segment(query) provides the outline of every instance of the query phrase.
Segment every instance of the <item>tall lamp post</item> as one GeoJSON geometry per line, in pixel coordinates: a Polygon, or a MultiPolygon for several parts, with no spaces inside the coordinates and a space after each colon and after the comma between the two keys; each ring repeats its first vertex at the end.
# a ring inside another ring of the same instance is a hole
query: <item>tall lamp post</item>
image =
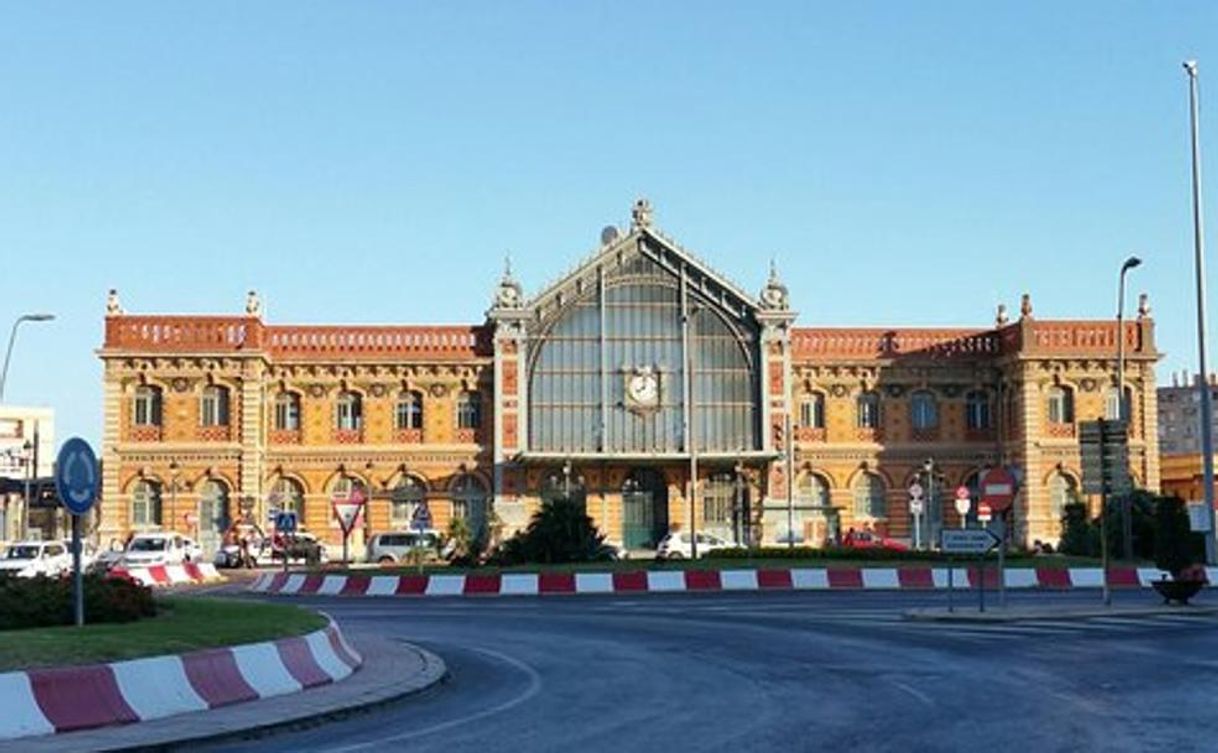
{"type": "MultiPolygon", "coordinates": [[[[1125,282],[1127,272],[1141,264],[1142,260],[1136,256],[1130,256],[1124,261],[1119,274],[1117,323],[1118,354],[1116,378],[1117,399],[1118,405],[1117,418],[1123,422],[1127,422],[1129,418],[1129,409],[1125,397],[1124,376],[1125,352],[1124,310],[1125,282]]],[[[1130,496],[1126,493],[1121,499],[1124,556],[1128,559],[1132,557],[1132,529],[1130,496]]]]}
{"type": "Polygon", "coordinates": [[[1189,79],[1191,139],[1191,161],[1197,312],[1197,322],[1200,376],[1197,387],[1200,391],[1203,474],[1203,490],[1208,528],[1205,537],[1206,564],[1218,564],[1215,548],[1214,473],[1212,424],[1213,412],[1207,365],[1206,330],[1206,300],[1204,250],[1201,193],[1198,100],[1198,66],[1195,60],[1184,61],[1183,66],[1189,79]]]}
{"type": "Polygon", "coordinates": [[[22,322],[43,322],[55,319],[54,314],[44,313],[36,313],[19,316],[13,323],[2,368],[0,368],[0,404],[3,404],[8,370],[18,328],[22,322]]]}

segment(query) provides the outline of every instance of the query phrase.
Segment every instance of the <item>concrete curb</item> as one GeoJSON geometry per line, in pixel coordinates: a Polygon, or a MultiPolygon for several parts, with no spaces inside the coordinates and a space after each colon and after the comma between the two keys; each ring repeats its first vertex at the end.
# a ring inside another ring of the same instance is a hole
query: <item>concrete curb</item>
{"type": "Polygon", "coordinates": [[[447,667],[438,656],[412,644],[375,635],[364,635],[353,639],[365,661],[362,669],[343,682],[315,688],[306,693],[289,695],[143,723],[17,740],[0,744],[0,753],[76,753],[81,750],[102,751],[153,751],[174,750],[209,743],[256,739],[278,732],[306,728],[371,711],[433,688],[447,679],[447,667]]]}
{"type": "MultiPolygon", "coordinates": [[[[647,593],[799,590],[946,590],[949,582],[949,568],[925,567],[868,567],[690,570],[542,573],[395,575],[348,575],[317,573],[263,573],[248,587],[251,592],[274,595],[366,596],[375,597],[530,596],[572,594],[636,594],[647,593]]],[[[1008,589],[1064,590],[1102,587],[1103,574],[1100,568],[1010,568],[1005,571],[1005,584],[1008,589]]],[[[1109,568],[1109,587],[1126,589],[1147,588],[1166,574],[1154,568],[1109,568]]],[[[955,589],[966,590],[980,586],[983,573],[975,568],[951,568],[955,589]]],[[[986,588],[998,588],[997,569],[987,567],[984,574],[986,588]]],[[[1208,568],[1210,581],[1218,580],[1218,568],[1208,568]]]]}
{"type": "Polygon", "coordinates": [[[902,613],[906,620],[947,623],[1004,623],[1051,620],[1069,620],[1086,621],[1091,619],[1152,617],[1165,615],[1180,616],[1202,616],[1218,614],[1218,606],[1199,606],[1195,605],[1140,607],[1091,607],[1067,609],[1055,608],[1032,608],[1024,607],[1003,609],[995,606],[982,613],[973,605],[957,607],[953,613],[943,608],[909,609],[902,613]]]}
{"type": "Polygon", "coordinates": [[[346,679],[362,665],[362,657],[350,647],[333,619],[325,628],[304,635],[257,643],[95,665],[29,670],[0,674],[0,741],[107,726],[130,724],[287,694],[346,679]]]}
{"type": "Polygon", "coordinates": [[[128,578],[144,586],[155,587],[214,582],[225,579],[212,563],[184,563],[180,565],[169,565],[127,568],[123,567],[114,567],[109,574],[114,577],[128,578]]]}

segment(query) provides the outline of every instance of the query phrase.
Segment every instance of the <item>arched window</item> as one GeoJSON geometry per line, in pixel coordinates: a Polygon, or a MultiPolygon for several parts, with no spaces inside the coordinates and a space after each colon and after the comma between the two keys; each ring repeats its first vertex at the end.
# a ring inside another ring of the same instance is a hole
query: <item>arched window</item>
{"type": "Polygon", "coordinates": [[[466,521],[470,531],[476,535],[484,529],[486,522],[486,505],[487,495],[485,487],[478,478],[470,474],[465,474],[458,477],[454,482],[451,488],[451,495],[453,506],[453,518],[466,521]]]}
{"type": "Polygon", "coordinates": [[[1065,506],[1074,502],[1077,494],[1074,482],[1070,477],[1060,472],[1056,472],[1049,478],[1049,497],[1050,517],[1056,521],[1061,521],[1065,510],[1065,506]]]}
{"type": "Polygon", "coordinates": [[[874,392],[864,392],[857,398],[857,420],[859,428],[870,429],[878,429],[880,425],[880,399],[878,394],[874,392]]]}
{"type": "Polygon", "coordinates": [[[413,391],[404,391],[400,395],[396,404],[395,417],[395,426],[398,430],[421,429],[423,424],[423,416],[422,397],[421,393],[413,391]]]}
{"type": "Polygon", "coordinates": [[[271,506],[279,510],[296,512],[299,526],[304,528],[305,522],[305,508],[303,488],[296,480],[286,477],[280,477],[273,485],[270,498],[271,506]]]}
{"type": "Polygon", "coordinates": [[[213,554],[221,543],[221,538],[230,525],[229,508],[229,490],[226,484],[216,479],[209,479],[201,485],[197,527],[199,542],[206,552],[213,554]]]}
{"type": "Polygon", "coordinates": [[[825,399],[823,394],[815,392],[804,396],[800,403],[799,410],[799,424],[801,428],[823,429],[825,425],[825,399]]]}
{"type": "Polygon", "coordinates": [[[226,426],[229,422],[229,390],[223,386],[209,385],[203,389],[200,400],[200,425],[205,427],[214,426],[226,426]]]}
{"type": "Polygon", "coordinates": [[[459,429],[478,429],[481,425],[481,401],[479,393],[472,391],[464,391],[459,396],[457,402],[457,421],[459,429]]]}
{"type": "Polygon", "coordinates": [[[275,410],[274,425],[276,430],[283,431],[300,431],[300,398],[296,393],[281,391],[275,396],[275,410]]]}
{"type": "Polygon", "coordinates": [[[886,516],[885,486],[882,480],[878,475],[871,473],[862,473],[857,478],[853,489],[854,497],[855,517],[863,517],[882,518],[886,516]]]}
{"type": "Polygon", "coordinates": [[[393,491],[390,504],[390,526],[397,529],[405,529],[410,527],[416,507],[424,501],[426,492],[423,482],[407,474],[399,482],[393,491]]]}
{"type": "Polygon", "coordinates": [[[826,508],[830,506],[830,496],[829,489],[823,478],[814,473],[808,472],[801,475],[798,480],[796,490],[801,506],[817,506],[826,508]]]}
{"type": "Polygon", "coordinates": [[[969,430],[985,430],[991,428],[991,406],[989,396],[985,391],[979,390],[969,391],[966,397],[966,425],[969,430]]]}
{"type": "Polygon", "coordinates": [[[1048,389],[1048,419],[1050,423],[1059,424],[1070,424],[1074,422],[1073,394],[1069,388],[1056,385],[1048,389]]]}
{"type": "Polygon", "coordinates": [[[912,394],[910,402],[910,420],[914,429],[930,429],[938,426],[938,413],[937,402],[933,394],[927,391],[917,391],[912,394]]]}
{"type": "Polygon", "coordinates": [[[162,525],[162,503],[161,486],[159,482],[148,480],[140,480],[135,485],[132,492],[131,509],[131,524],[133,528],[154,528],[162,525]]]}
{"type": "Polygon", "coordinates": [[[133,424],[137,426],[160,426],[162,421],[162,406],[161,391],[158,387],[147,385],[141,385],[135,390],[133,405],[133,424]]]}
{"type": "Polygon", "coordinates": [[[362,428],[362,402],[359,394],[347,390],[339,395],[336,405],[336,429],[344,431],[354,431],[362,428]]]}

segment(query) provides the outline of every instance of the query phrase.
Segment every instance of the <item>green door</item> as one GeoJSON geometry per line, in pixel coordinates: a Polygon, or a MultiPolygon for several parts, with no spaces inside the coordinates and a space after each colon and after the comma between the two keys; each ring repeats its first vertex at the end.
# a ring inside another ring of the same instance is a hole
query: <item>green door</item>
{"type": "Polygon", "coordinates": [[[654,498],[650,492],[642,491],[623,494],[623,545],[627,549],[653,548],[657,543],[654,538],[655,519],[654,498]]]}

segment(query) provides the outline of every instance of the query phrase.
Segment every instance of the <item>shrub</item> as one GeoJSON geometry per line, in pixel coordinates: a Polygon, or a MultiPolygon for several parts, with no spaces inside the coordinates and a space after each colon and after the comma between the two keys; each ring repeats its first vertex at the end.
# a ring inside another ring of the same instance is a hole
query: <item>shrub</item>
{"type": "Polygon", "coordinates": [[[581,507],[569,500],[555,500],[543,505],[534,515],[526,529],[504,542],[491,557],[491,562],[496,565],[541,564],[607,561],[613,559],[613,549],[604,543],[604,535],[600,533],[581,507]]]}
{"type": "Polygon", "coordinates": [[[1177,497],[1160,497],[1155,506],[1155,563],[1157,567],[1170,573],[1175,577],[1195,562],[1194,535],[1190,529],[1189,520],[1182,500],[1177,497]]]}
{"type": "Polygon", "coordinates": [[[1062,535],[1057,549],[1061,554],[1091,557],[1100,557],[1100,541],[1098,527],[1088,517],[1086,505],[1081,502],[1075,502],[1064,505],[1062,520],[1062,535]]]}
{"type": "MultiPolygon", "coordinates": [[[[51,578],[40,576],[31,579],[8,577],[0,578],[0,630],[46,627],[74,624],[72,579],[68,578],[51,578]]],[[[156,608],[150,589],[127,580],[96,575],[87,575],[83,577],[85,616],[88,623],[129,622],[156,615],[156,608]]]]}

